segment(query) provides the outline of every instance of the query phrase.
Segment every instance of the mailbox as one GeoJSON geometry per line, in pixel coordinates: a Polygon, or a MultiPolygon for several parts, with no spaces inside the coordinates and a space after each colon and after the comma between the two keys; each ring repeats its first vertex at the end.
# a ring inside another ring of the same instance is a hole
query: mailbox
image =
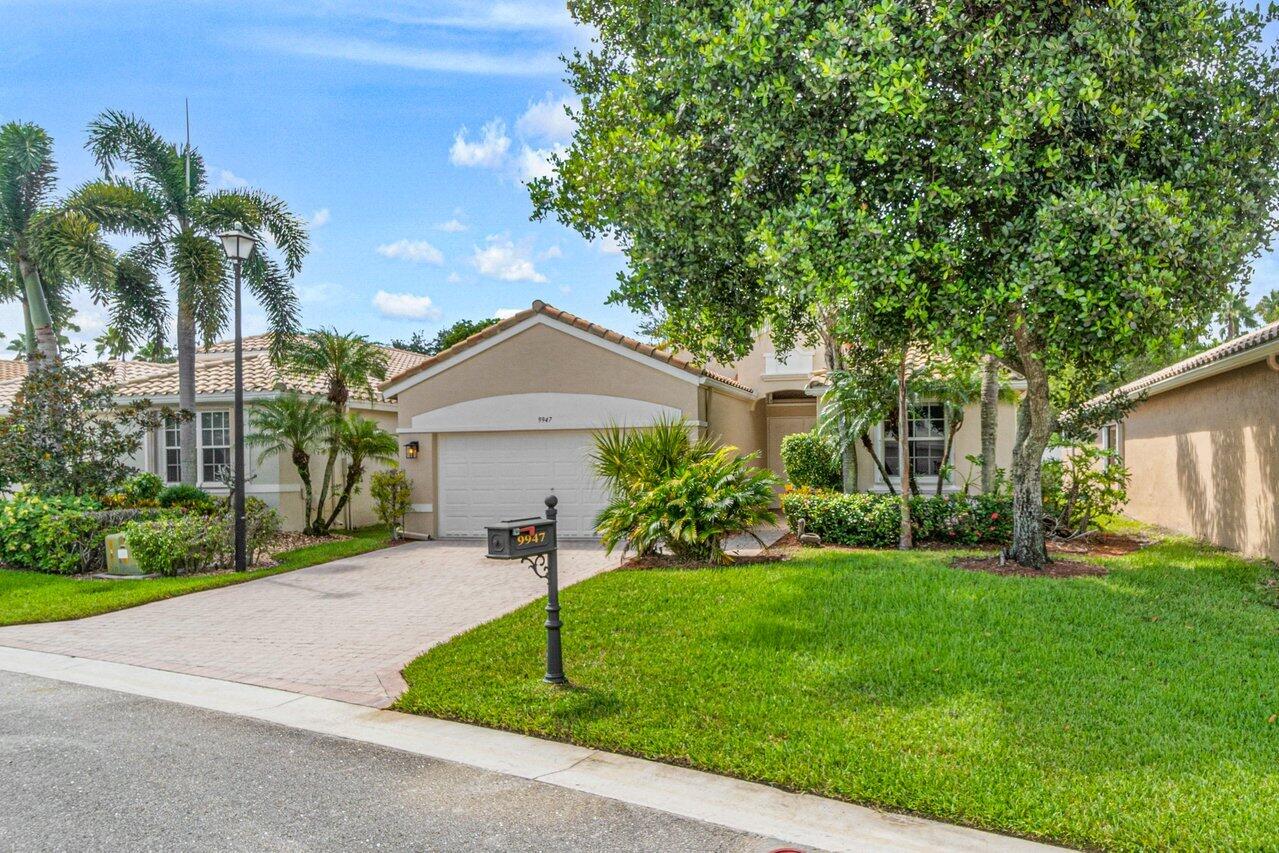
{"type": "Polygon", "coordinates": [[[488,550],[487,554],[488,558],[509,560],[553,552],[556,547],[555,520],[534,517],[522,519],[506,520],[487,527],[488,550]]]}

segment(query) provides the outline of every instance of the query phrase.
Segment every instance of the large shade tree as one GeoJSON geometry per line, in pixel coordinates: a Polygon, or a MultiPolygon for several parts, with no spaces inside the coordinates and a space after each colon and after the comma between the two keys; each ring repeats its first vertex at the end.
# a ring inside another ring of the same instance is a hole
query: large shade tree
{"type": "MultiPolygon", "coordinates": [[[[209,344],[227,328],[233,286],[232,269],[217,238],[219,233],[238,226],[258,239],[258,249],[243,266],[245,286],[262,307],[274,337],[277,356],[298,325],[299,309],[291,279],[300,269],[309,244],[305,224],[278,198],[254,189],[212,190],[208,185],[204,159],[196,149],[164,140],[145,120],[120,112],[106,111],[90,124],[88,146],[105,176],[76,190],[68,204],[113,231],[139,239],[120,261],[134,274],[129,278],[141,281],[167,273],[176,287],[177,349],[180,409],[190,412],[195,408],[195,358],[197,341],[209,344]],[[280,252],[282,264],[267,250],[271,244],[280,252]]],[[[180,431],[182,482],[196,482],[195,420],[184,419],[180,431]]]]}
{"type": "Polygon", "coordinates": [[[962,359],[992,354],[1027,380],[1013,456],[1015,560],[1037,568],[1045,563],[1039,464],[1057,420],[1050,385],[1068,402],[1131,356],[1204,327],[1224,304],[1274,229],[1279,118],[1275,56],[1261,46],[1262,15],[1204,0],[1173,2],[851,2],[716,0],[675,4],[647,0],[571,0],[570,11],[598,33],[594,48],[569,60],[570,81],[581,97],[574,142],[556,161],[556,174],[531,185],[536,208],[593,237],[605,232],[621,239],[630,260],[614,297],[637,310],[666,317],[666,334],[699,354],[733,357],[746,351],[754,331],[767,323],[783,344],[804,330],[813,303],[852,305],[871,322],[851,324],[874,344],[922,338],[962,359]]]}

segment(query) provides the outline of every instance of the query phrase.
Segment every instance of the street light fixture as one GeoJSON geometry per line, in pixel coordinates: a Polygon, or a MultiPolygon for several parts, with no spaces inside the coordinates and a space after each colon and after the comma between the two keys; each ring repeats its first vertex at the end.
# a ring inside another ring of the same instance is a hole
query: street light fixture
{"type": "Polygon", "coordinates": [[[236,226],[219,236],[227,257],[234,265],[234,411],[233,419],[234,441],[234,485],[233,500],[234,526],[234,559],[236,572],[247,571],[244,442],[243,360],[241,324],[241,279],[243,262],[250,258],[257,244],[253,237],[236,226]]]}

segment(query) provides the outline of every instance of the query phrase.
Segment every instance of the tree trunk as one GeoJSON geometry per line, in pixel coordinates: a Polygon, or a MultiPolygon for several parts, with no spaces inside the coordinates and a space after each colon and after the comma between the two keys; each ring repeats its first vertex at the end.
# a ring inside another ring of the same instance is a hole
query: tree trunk
{"type": "MultiPolygon", "coordinates": [[[[179,410],[190,414],[179,421],[180,473],[182,483],[196,486],[199,467],[197,437],[195,373],[196,335],[193,306],[180,297],[177,312],[176,344],[179,387],[179,410]]],[[[189,289],[179,284],[179,292],[189,292],[189,289]]]]}
{"type": "Polygon", "coordinates": [[[845,446],[841,455],[841,488],[844,493],[849,494],[857,492],[858,468],[856,449],[856,444],[850,441],[845,446]]]}
{"type": "Polygon", "coordinates": [[[349,501],[354,488],[362,479],[364,471],[362,464],[352,464],[347,470],[342,492],[340,497],[333,509],[325,524],[325,530],[331,529],[337,518],[349,501]]]}
{"type": "Polygon", "coordinates": [[[28,362],[34,360],[36,351],[35,346],[35,328],[31,318],[30,310],[24,292],[21,296],[21,301],[23,313],[25,334],[24,345],[24,356],[28,362]]]}
{"type": "Polygon", "coordinates": [[[1014,322],[1014,337],[1023,374],[1027,383],[1026,395],[1022,400],[1012,464],[1013,496],[1013,540],[1009,556],[1020,565],[1041,570],[1048,562],[1044,536],[1041,477],[1043,455],[1052,434],[1053,424],[1047,374],[1039,359],[1040,347],[1019,317],[1014,322]]]}
{"type": "Polygon", "coordinates": [[[887,488],[890,495],[896,495],[896,491],[892,485],[889,474],[883,462],[876,451],[872,442],[868,434],[863,433],[860,440],[870,456],[887,488]]]}
{"type": "Polygon", "coordinates": [[[315,517],[311,523],[311,532],[316,535],[323,535],[328,532],[329,526],[325,520],[325,504],[328,498],[337,459],[341,451],[340,431],[346,414],[341,407],[335,407],[333,430],[330,440],[326,461],[325,469],[316,503],[315,517]]]}
{"type": "MultiPolygon", "coordinates": [[[[23,283],[27,307],[34,336],[34,346],[40,357],[36,364],[37,368],[53,364],[59,357],[57,337],[54,332],[49,308],[37,268],[29,259],[19,256],[19,268],[23,283]]],[[[32,347],[32,342],[28,340],[28,347],[32,347]]]]}
{"type": "Polygon", "coordinates": [[[310,455],[304,451],[298,450],[293,455],[293,461],[303,487],[304,511],[304,526],[310,528],[313,505],[313,488],[310,470],[310,455]]]}
{"type": "Polygon", "coordinates": [[[994,356],[988,355],[983,358],[982,375],[980,419],[981,439],[981,487],[984,494],[992,494],[996,488],[997,458],[998,405],[999,399],[999,365],[994,356]]]}
{"type": "Polygon", "coordinates": [[[913,544],[910,502],[913,483],[913,473],[910,468],[908,430],[909,413],[908,408],[906,376],[907,361],[905,351],[903,351],[898,370],[898,396],[897,407],[898,455],[901,487],[899,549],[906,550],[911,548],[913,544]]]}

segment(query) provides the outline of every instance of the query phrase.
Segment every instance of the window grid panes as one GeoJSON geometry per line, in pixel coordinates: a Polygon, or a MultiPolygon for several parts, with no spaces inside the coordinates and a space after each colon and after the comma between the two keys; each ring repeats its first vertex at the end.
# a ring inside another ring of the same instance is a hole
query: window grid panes
{"type": "Polygon", "coordinates": [[[163,430],[164,438],[164,473],[166,482],[171,483],[181,482],[180,422],[175,418],[166,418],[163,430]]]}
{"type": "MultiPolygon", "coordinates": [[[[915,477],[939,477],[944,460],[946,426],[944,406],[939,403],[912,406],[908,427],[908,447],[911,468],[915,477]]],[[[900,477],[896,421],[890,419],[884,424],[883,461],[886,469],[891,477],[900,477]]]]}
{"type": "Polygon", "coordinates": [[[219,482],[224,469],[230,464],[230,415],[227,411],[201,412],[201,458],[202,464],[201,479],[206,483],[219,482]]]}

